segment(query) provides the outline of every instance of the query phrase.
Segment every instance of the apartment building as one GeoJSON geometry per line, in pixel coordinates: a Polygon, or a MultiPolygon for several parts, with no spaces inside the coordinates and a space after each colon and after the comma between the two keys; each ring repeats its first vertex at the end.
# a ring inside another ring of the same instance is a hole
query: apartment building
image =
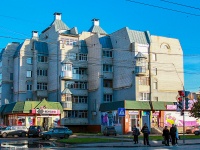
{"type": "MultiPolygon", "coordinates": [[[[0,70],[1,84],[1,113],[6,115],[4,107],[12,103],[31,101],[41,101],[41,106],[29,108],[48,111],[51,110],[52,119],[43,121],[48,124],[54,120],[59,120],[61,125],[71,126],[76,130],[90,130],[100,131],[102,126],[111,125],[115,125],[120,132],[128,132],[135,123],[140,128],[144,121],[152,122],[152,116],[161,121],[161,113],[166,110],[166,104],[172,105],[176,101],[177,91],[183,89],[183,59],[181,46],[178,39],[169,38],[150,35],[149,31],[136,31],[125,27],[110,34],[107,33],[101,28],[99,19],[92,19],[92,26],[86,31],[79,33],[76,27],[70,28],[63,22],[61,13],[54,13],[54,21],[39,35],[37,31],[32,31],[32,38],[26,40],[22,43],[14,43],[8,44],[1,54],[1,66],[0,70]],[[119,117],[117,110],[120,108],[126,108],[125,117],[119,117]],[[61,104],[62,110],[58,104],[54,104],[54,102],[61,104]],[[60,113],[57,109],[61,109],[60,113]]],[[[36,111],[36,115],[41,116],[42,115],[36,111]]],[[[37,120],[36,124],[40,121],[37,120]]]]}

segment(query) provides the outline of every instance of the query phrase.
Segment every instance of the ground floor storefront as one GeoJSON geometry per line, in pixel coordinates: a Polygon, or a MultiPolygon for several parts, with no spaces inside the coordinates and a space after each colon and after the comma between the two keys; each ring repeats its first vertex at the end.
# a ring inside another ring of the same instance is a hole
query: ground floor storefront
{"type": "Polygon", "coordinates": [[[107,126],[115,126],[115,127],[118,132],[118,133],[125,134],[131,132],[133,126],[136,125],[137,128],[141,129],[145,122],[151,130],[153,132],[157,132],[155,131],[161,129],[165,126],[171,127],[173,123],[177,125],[180,132],[183,132],[183,125],[187,130],[187,127],[196,126],[200,125],[200,120],[196,118],[190,116],[190,115],[189,111],[185,111],[184,118],[182,114],[181,116],[181,112],[177,110],[176,104],[172,102],[153,102],[145,101],[147,102],[141,101],[131,101],[126,100],[117,102],[109,103],[105,103],[100,106],[101,116],[101,129],[105,128],[107,126]],[[124,108],[125,112],[124,111],[124,116],[120,116],[118,112],[119,108],[124,108]],[[183,122],[184,119],[186,120],[183,122]]]}
{"type": "Polygon", "coordinates": [[[0,108],[1,114],[1,124],[8,126],[9,125],[15,125],[24,126],[28,127],[32,125],[38,125],[43,126],[45,130],[48,130],[50,127],[59,126],[62,115],[61,115],[63,111],[61,104],[58,102],[49,102],[45,100],[41,101],[33,101],[17,102],[1,106],[1,110],[0,108]]]}

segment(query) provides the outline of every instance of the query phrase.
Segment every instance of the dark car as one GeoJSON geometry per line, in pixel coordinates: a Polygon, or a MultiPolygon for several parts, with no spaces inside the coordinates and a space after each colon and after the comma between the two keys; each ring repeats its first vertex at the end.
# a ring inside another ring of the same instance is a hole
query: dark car
{"type": "Polygon", "coordinates": [[[28,130],[28,135],[29,139],[31,137],[39,137],[40,133],[44,131],[44,128],[41,126],[30,126],[28,130]]]}
{"type": "Polygon", "coordinates": [[[46,139],[49,140],[51,138],[61,138],[61,139],[63,138],[68,139],[70,135],[74,134],[73,133],[72,130],[71,130],[66,127],[53,127],[55,128],[51,128],[49,131],[45,132],[42,132],[40,135],[41,138],[42,136],[42,139],[46,139]]]}
{"type": "Polygon", "coordinates": [[[114,126],[107,126],[109,127],[105,127],[105,129],[103,131],[103,135],[109,136],[110,135],[115,135],[116,137],[117,133],[114,126]]]}

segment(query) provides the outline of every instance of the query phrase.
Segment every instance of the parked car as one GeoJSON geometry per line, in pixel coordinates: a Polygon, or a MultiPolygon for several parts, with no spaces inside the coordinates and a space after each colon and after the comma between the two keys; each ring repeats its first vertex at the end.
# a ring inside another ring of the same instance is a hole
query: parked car
{"type": "Polygon", "coordinates": [[[27,127],[25,126],[7,126],[6,129],[2,130],[0,130],[0,135],[4,138],[5,138],[10,135],[14,136],[15,135],[21,136],[22,137],[26,137],[26,135],[28,131],[27,127]]]}
{"type": "Polygon", "coordinates": [[[43,130],[45,129],[41,126],[37,126],[33,125],[35,126],[30,126],[28,130],[28,138],[33,137],[39,137],[41,132],[45,131],[43,130]]]}
{"type": "Polygon", "coordinates": [[[103,135],[107,136],[111,135],[115,135],[116,137],[117,133],[114,126],[107,126],[109,127],[105,127],[103,131],[103,135]]]}
{"type": "Polygon", "coordinates": [[[188,127],[186,130],[187,135],[188,134],[192,134],[196,131],[200,130],[200,126],[191,126],[193,127],[188,127]]]}
{"type": "Polygon", "coordinates": [[[72,130],[71,130],[66,127],[53,127],[55,128],[51,128],[49,131],[45,132],[42,132],[40,135],[41,138],[42,136],[42,139],[46,139],[49,140],[51,138],[63,138],[68,139],[70,135],[74,134],[73,133],[72,130]]]}

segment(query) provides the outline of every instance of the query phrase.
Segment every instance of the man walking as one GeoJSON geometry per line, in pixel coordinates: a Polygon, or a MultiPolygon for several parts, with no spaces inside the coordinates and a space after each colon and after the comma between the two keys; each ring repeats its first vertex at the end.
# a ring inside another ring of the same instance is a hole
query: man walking
{"type": "Polygon", "coordinates": [[[149,140],[149,130],[147,125],[146,122],[142,128],[141,132],[143,133],[143,139],[144,145],[149,145],[150,147],[149,140]]]}
{"type": "Polygon", "coordinates": [[[172,141],[172,145],[175,145],[176,135],[176,129],[173,123],[172,126],[170,129],[170,134],[172,141]]]}

